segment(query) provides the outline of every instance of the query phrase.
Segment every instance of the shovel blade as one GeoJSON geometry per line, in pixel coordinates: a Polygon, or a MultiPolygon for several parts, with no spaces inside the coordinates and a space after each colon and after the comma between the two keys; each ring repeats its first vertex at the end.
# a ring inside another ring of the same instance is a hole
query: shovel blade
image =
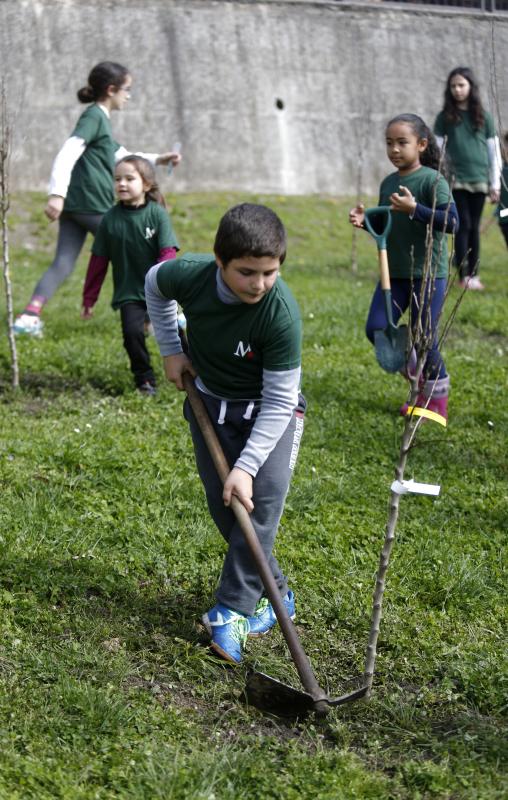
{"type": "Polygon", "coordinates": [[[316,709],[316,701],[310,694],[287,685],[263,673],[257,672],[251,672],[248,676],[244,692],[246,702],[263,711],[267,711],[281,717],[301,718],[316,710],[320,717],[326,715],[326,706],[333,707],[358,700],[365,696],[368,691],[368,686],[364,685],[348,693],[336,698],[323,698],[318,703],[320,709],[316,709]]]}
{"type": "Polygon", "coordinates": [[[267,711],[281,717],[304,717],[314,710],[314,700],[311,695],[303,691],[295,689],[263,673],[257,672],[251,672],[248,676],[244,692],[246,702],[263,711],[267,711]]]}
{"type": "Polygon", "coordinates": [[[393,326],[383,330],[377,330],[374,334],[375,350],[377,361],[384,370],[390,373],[394,373],[404,368],[407,358],[406,351],[407,353],[408,330],[406,325],[402,325],[398,327],[393,326]]]}

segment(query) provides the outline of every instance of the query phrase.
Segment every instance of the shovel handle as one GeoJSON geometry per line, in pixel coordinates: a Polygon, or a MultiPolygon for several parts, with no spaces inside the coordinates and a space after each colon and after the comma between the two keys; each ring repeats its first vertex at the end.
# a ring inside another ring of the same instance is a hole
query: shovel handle
{"type": "MultiPolygon", "coordinates": [[[[274,609],[278,621],[305,690],[310,694],[316,703],[327,700],[327,695],[317,682],[308,658],[299,639],[296,629],[287,611],[249,515],[246,509],[237,497],[232,496],[231,507],[244,536],[264,586],[268,598],[274,609]]],[[[190,373],[185,372],[182,377],[184,387],[191,407],[222,484],[231,471],[208,414],[190,373]]]]}
{"type": "Polygon", "coordinates": [[[385,291],[391,291],[391,287],[388,262],[387,251],[386,249],[380,249],[378,252],[378,257],[380,276],[380,280],[381,288],[385,291]]]}

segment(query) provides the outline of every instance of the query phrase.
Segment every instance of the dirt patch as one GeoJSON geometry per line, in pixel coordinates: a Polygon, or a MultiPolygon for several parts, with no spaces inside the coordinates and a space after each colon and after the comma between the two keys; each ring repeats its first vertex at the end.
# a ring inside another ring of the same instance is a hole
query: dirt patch
{"type": "MultiPolygon", "coordinates": [[[[213,704],[192,693],[192,690],[173,683],[145,680],[138,677],[130,677],[124,683],[125,688],[136,688],[150,692],[158,703],[167,708],[173,707],[189,712],[199,718],[205,733],[208,729],[211,738],[218,743],[244,741],[246,737],[275,738],[283,742],[298,739],[307,750],[314,751],[318,746],[317,742],[305,735],[305,724],[288,721],[269,715],[265,715],[254,708],[248,708],[243,704],[241,696],[232,697],[230,701],[213,704]],[[243,712],[243,718],[239,720],[236,712],[243,712]]],[[[326,725],[322,725],[322,731],[316,735],[322,746],[334,746],[334,740],[326,725]]]]}

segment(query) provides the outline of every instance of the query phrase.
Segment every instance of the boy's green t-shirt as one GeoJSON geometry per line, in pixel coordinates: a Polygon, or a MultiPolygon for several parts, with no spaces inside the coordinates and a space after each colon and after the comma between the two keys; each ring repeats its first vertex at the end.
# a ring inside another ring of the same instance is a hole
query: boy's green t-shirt
{"type": "Polygon", "coordinates": [[[113,139],[110,119],[98,105],[92,104],[81,115],[71,135],[82,138],[86,144],[86,149],[74,166],[64,206],[64,211],[76,213],[87,213],[102,214],[109,210],[114,203],[114,179],[115,153],[119,146],[113,139]]]}
{"type": "MultiPolygon", "coordinates": [[[[387,248],[390,276],[394,278],[422,277],[426,251],[427,224],[411,219],[408,214],[392,211],[392,227],[387,240],[387,248]]],[[[384,179],[380,186],[379,205],[390,205],[390,194],[399,193],[399,186],[406,186],[415,198],[416,202],[428,207],[433,208],[435,194],[435,207],[446,206],[452,201],[451,192],[446,180],[438,171],[422,165],[418,170],[406,176],[402,176],[397,172],[391,174],[384,179]]],[[[436,278],[448,277],[448,252],[446,235],[434,229],[432,249],[432,271],[436,278]]]]}
{"type": "Polygon", "coordinates": [[[487,192],[489,183],[489,168],[487,139],[495,137],[495,129],[492,116],[486,111],[483,126],[478,130],[474,129],[470,113],[466,111],[459,111],[461,121],[455,124],[447,120],[444,111],[440,112],[436,119],[434,129],[435,134],[441,137],[447,137],[446,150],[449,159],[454,180],[454,184],[484,185],[487,192]]]}
{"type": "Polygon", "coordinates": [[[138,208],[125,206],[119,203],[106,213],[97,231],[92,248],[92,254],[105,257],[113,264],[113,291],[112,305],[115,309],[128,302],[145,300],[144,286],[145,277],[148,269],[158,261],[161,249],[171,247],[178,248],[178,243],[167,211],[154,201],[149,201],[146,205],[138,208]]]}
{"type": "Polygon", "coordinates": [[[162,264],[157,273],[157,285],[163,296],[175,300],[181,305],[187,321],[187,333],[191,360],[196,371],[209,391],[219,396],[238,400],[261,398],[263,382],[263,369],[274,371],[286,371],[300,367],[302,328],[300,311],[297,303],[285,282],[279,276],[270,292],[257,304],[228,304],[221,301],[217,293],[217,265],[212,255],[186,254],[182,257],[162,264]]]}

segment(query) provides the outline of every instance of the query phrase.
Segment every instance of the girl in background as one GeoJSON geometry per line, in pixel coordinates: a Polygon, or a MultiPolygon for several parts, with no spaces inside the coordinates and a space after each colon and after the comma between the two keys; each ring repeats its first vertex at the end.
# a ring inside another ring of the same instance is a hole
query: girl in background
{"type": "Polygon", "coordinates": [[[501,162],[499,141],[496,135],[492,117],[483,107],[480,97],[478,85],[470,69],[466,67],[456,67],[448,75],[444,97],[444,107],[435,120],[434,130],[438,144],[442,148],[446,136],[446,150],[452,182],[453,193],[460,221],[460,227],[455,240],[455,263],[459,271],[461,287],[474,290],[483,290],[484,286],[478,276],[480,246],[480,222],[486,196],[494,203],[499,202],[501,162]]]}
{"type": "Polygon", "coordinates": [[[156,383],[145,341],[145,323],[146,307],[144,287],[146,273],[153,264],[176,258],[178,246],[163,198],[158,188],[154,169],[147,159],[135,155],[128,155],[116,164],[114,180],[118,204],[106,213],[97,231],[84,285],[82,318],[90,319],[108,268],[109,260],[113,266],[113,291],[112,307],[120,310],[124,346],[127,352],[136,387],[142,394],[153,395],[156,391],[156,383]]]}
{"type": "MultiPolygon", "coordinates": [[[[392,228],[387,240],[387,250],[391,283],[393,320],[396,324],[411,302],[411,319],[416,323],[426,252],[427,226],[432,223],[433,229],[432,260],[432,278],[423,299],[422,322],[425,329],[428,320],[431,328],[433,342],[424,366],[421,388],[416,404],[436,412],[446,418],[450,380],[444,362],[438,348],[438,323],[445,295],[448,273],[448,260],[446,234],[454,232],[458,223],[456,210],[447,181],[438,171],[440,155],[435,138],[423,120],[415,114],[402,114],[389,121],[386,130],[386,145],[388,158],[397,169],[381,182],[378,204],[392,207],[392,228]]],[[[388,325],[381,286],[378,282],[371,304],[366,325],[367,336],[373,344],[375,330],[385,330],[388,325]]],[[[364,227],[364,207],[360,205],[350,211],[349,220],[355,227],[364,227]]],[[[401,413],[407,413],[407,404],[401,408],[401,413]]],[[[407,364],[406,374],[413,365],[407,364]]]]}
{"type": "MultiPolygon", "coordinates": [[[[40,317],[43,308],[65,279],[72,273],[88,232],[95,234],[103,216],[114,203],[113,175],[115,163],[129,152],[113,140],[110,118],[111,111],[121,111],[129,99],[132,79],[127,68],[115,62],[106,61],[95,65],[88,77],[88,84],[77,92],[79,101],[89,105],[80,117],[70,137],[64,144],[54,162],[49,185],[49,198],[44,212],[50,221],[60,220],[56,253],[52,263],[37,284],[30,300],[23,312],[14,322],[15,333],[42,336],[43,323],[40,317]]],[[[182,157],[176,153],[168,152],[163,154],[145,154],[146,158],[153,164],[178,164],[182,157]]]]}

